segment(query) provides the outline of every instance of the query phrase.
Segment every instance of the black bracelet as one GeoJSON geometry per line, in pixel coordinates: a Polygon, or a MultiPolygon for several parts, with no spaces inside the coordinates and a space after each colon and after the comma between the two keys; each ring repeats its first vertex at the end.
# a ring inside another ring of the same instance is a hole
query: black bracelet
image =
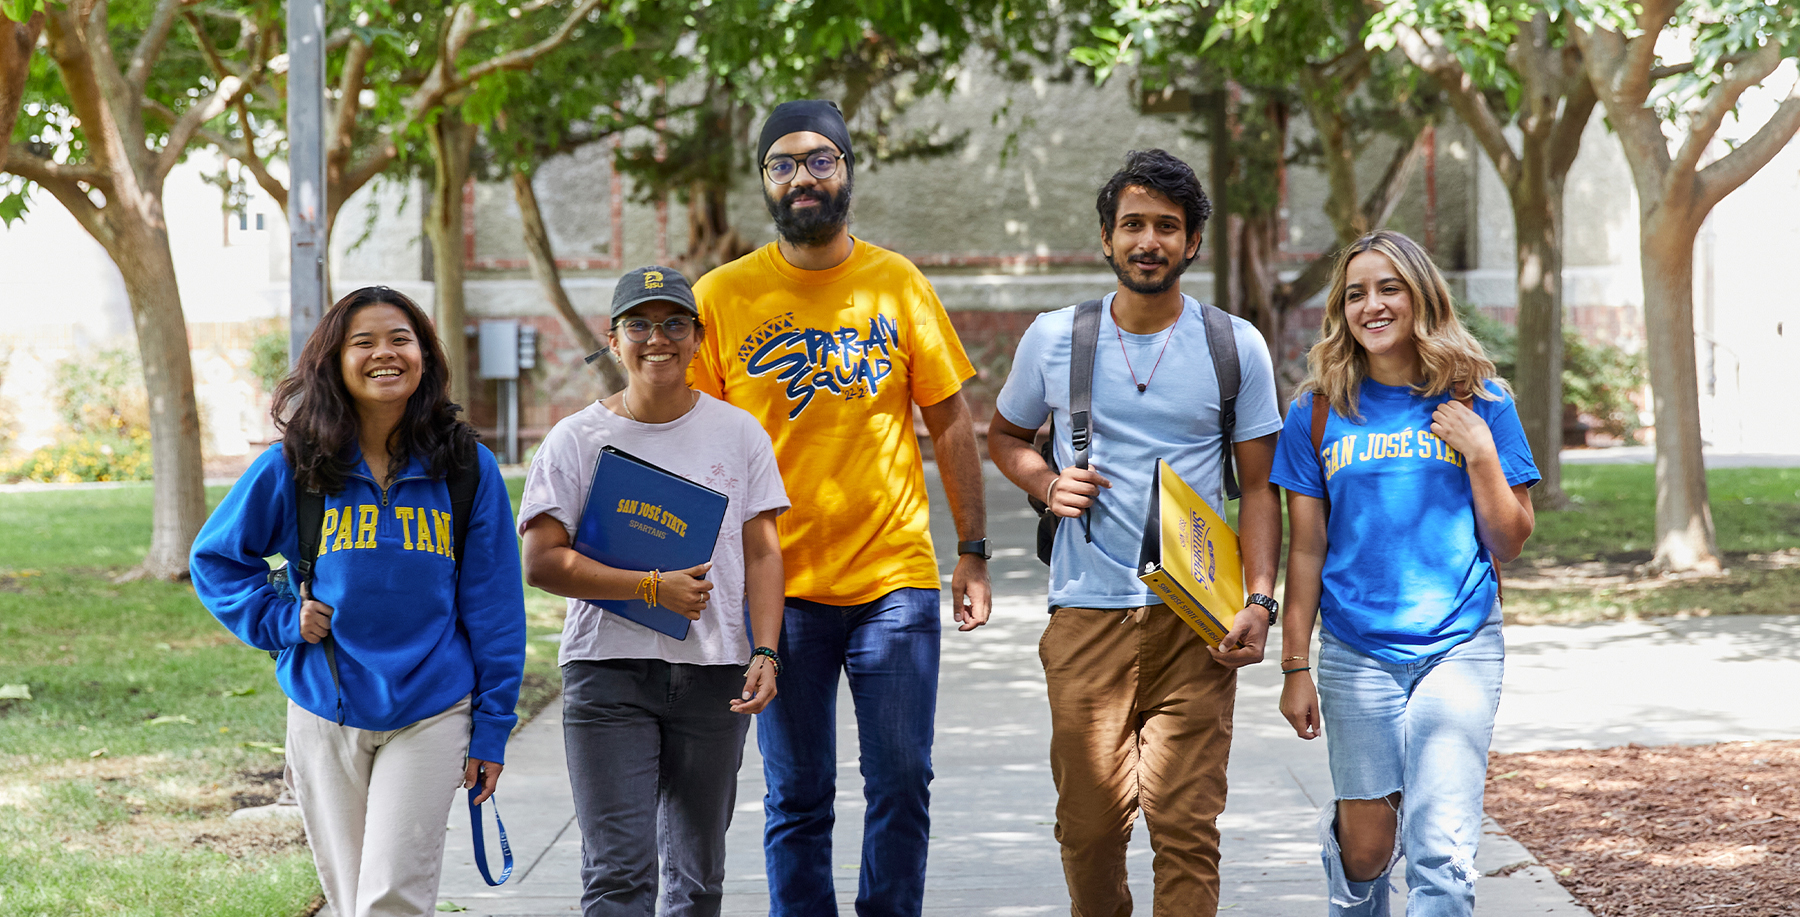
{"type": "Polygon", "coordinates": [[[1284,675],[1310,671],[1311,667],[1308,666],[1289,669],[1284,669],[1280,671],[1284,675]]]}
{"type": "Polygon", "coordinates": [[[776,676],[779,677],[782,673],[783,665],[779,656],[773,648],[767,647],[758,647],[752,653],[753,659],[758,656],[764,656],[770,659],[775,671],[776,676]]]}

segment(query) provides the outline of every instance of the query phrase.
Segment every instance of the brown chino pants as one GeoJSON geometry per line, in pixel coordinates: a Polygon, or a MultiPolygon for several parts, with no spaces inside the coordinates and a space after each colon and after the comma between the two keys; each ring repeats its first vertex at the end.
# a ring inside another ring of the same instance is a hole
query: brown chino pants
{"type": "Polygon", "coordinates": [[[1137,609],[1057,609],[1039,642],[1052,716],[1051,765],[1058,796],[1056,829],[1074,917],[1125,917],[1133,911],[1126,878],[1126,853],[1137,810],[1143,811],[1152,841],[1155,917],[1212,917],[1219,899],[1219,832],[1215,821],[1224,808],[1236,673],[1214,661],[1199,636],[1164,604],[1137,609]]]}

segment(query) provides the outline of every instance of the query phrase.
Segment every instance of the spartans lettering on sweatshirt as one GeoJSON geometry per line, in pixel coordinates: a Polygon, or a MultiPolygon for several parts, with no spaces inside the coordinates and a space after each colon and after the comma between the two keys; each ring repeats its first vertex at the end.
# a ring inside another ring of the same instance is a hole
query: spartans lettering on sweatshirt
{"type": "Polygon", "coordinates": [[[389,545],[398,544],[402,549],[430,552],[453,558],[453,515],[439,510],[397,505],[389,508],[398,528],[391,524],[383,531],[379,524],[382,507],[376,504],[361,504],[326,509],[322,523],[319,553],[377,548],[381,537],[385,537],[389,545]]]}
{"type": "Polygon", "coordinates": [[[1328,480],[1343,468],[1353,464],[1391,460],[1440,461],[1460,467],[1467,466],[1462,454],[1438,438],[1428,429],[1409,428],[1393,433],[1347,434],[1321,450],[1328,480]]]}

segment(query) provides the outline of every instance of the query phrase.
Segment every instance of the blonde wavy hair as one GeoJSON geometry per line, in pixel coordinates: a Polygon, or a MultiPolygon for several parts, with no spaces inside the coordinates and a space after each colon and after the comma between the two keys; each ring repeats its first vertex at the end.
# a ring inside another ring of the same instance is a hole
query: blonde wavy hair
{"type": "Polygon", "coordinates": [[[1413,331],[1423,381],[1411,387],[1414,395],[1428,398],[1456,390],[1487,400],[1500,400],[1484,383],[1491,381],[1510,394],[1510,389],[1481,344],[1460,322],[1443,278],[1423,248],[1404,234],[1381,229],[1358,238],[1338,255],[1319,341],[1308,351],[1308,375],[1298,391],[1323,395],[1340,416],[1361,423],[1358,395],[1362,381],[1368,376],[1368,355],[1352,334],[1344,313],[1349,261],[1364,252],[1375,251],[1391,260],[1410,295],[1414,314],[1413,331]]]}

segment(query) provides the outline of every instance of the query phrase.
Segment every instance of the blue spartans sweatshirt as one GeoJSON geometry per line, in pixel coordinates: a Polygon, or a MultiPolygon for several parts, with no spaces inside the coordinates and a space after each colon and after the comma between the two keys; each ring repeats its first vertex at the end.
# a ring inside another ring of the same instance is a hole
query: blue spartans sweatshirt
{"type": "MultiPolygon", "coordinates": [[[[467,694],[473,699],[470,757],[502,763],[522,675],[525,629],[520,560],[507,491],[492,453],[479,447],[480,479],[470,517],[460,574],[452,553],[453,523],[447,482],[429,477],[417,459],[410,461],[384,493],[359,455],[342,491],[327,496],[311,595],[335,610],[330,619],[341,686],[342,722],[371,732],[395,730],[444,711],[467,694]]],[[[249,646],[280,653],[276,672],[281,689],[299,706],[330,721],[339,719],[340,686],[334,684],[324,644],[306,643],[300,634],[300,605],[268,584],[266,558],[278,554],[291,560],[298,554],[297,513],[293,476],[278,442],[261,455],[205,523],[191,551],[190,566],[198,597],[219,621],[249,646]]]]}

